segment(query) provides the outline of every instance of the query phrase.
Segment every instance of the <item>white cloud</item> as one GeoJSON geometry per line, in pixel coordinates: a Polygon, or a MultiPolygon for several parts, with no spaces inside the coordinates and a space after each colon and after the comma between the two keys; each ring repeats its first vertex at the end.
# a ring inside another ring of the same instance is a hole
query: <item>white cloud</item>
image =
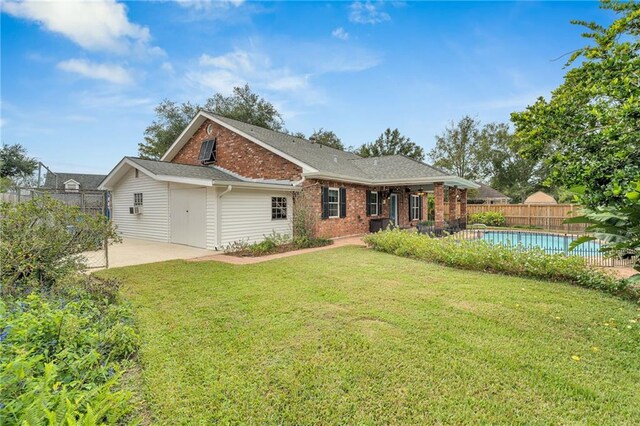
{"type": "Polygon", "coordinates": [[[0,127],[4,127],[7,123],[7,120],[3,118],[0,118],[0,127]]]}
{"type": "Polygon", "coordinates": [[[364,2],[356,1],[350,5],[351,12],[348,19],[352,22],[362,24],[375,24],[387,21],[391,19],[389,14],[379,9],[383,7],[382,1],[375,4],[368,0],[364,2]]]}
{"type": "Polygon", "coordinates": [[[24,0],[5,2],[2,7],[2,11],[14,16],[37,22],[44,28],[49,31],[61,34],[87,50],[125,53],[132,49],[139,51],[144,51],[154,55],[164,54],[161,48],[149,46],[151,36],[148,28],[129,21],[125,5],[114,0],[82,1],[53,1],[24,0]]]}
{"type": "Polygon", "coordinates": [[[347,40],[349,37],[349,33],[344,30],[344,28],[340,27],[335,29],[331,33],[333,37],[343,40],[347,40]]]}
{"type": "Polygon", "coordinates": [[[173,66],[171,62],[165,62],[161,65],[161,69],[171,74],[174,74],[175,71],[173,66]]]}
{"type": "Polygon", "coordinates": [[[237,50],[220,56],[212,56],[204,54],[198,59],[201,70],[188,73],[187,77],[191,82],[196,82],[217,92],[227,94],[231,93],[233,87],[241,85],[247,82],[253,87],[265,89],[276,92],[293,92],[306,89],[308,85],[309,74],[295,73],[286,67],[274,67],[268,57],[258,53],[241,50],[237,50]]]}
{"type": "Polygon", "coordinates": [[[73,73],[92,79],[104,80],[116,84],[129,84],[133,82],[133,78],[130,72],[124,68],[118,65],[108,64],[100,64],[81,59],[70,59],[70,60],[59,62],[57,67],[62,70],[73,73]]]}
{"type": "Polygon", "coordinates": [[[237,7],[241,5],[246,1],[242,0],[227,0],[229,1],[221,0],[217,1],[207,0],[174,0],[181,6],[187,8],[191,8],[195,10],[202,11],[209,11],[215,8],[220,8],[237,7]]]}

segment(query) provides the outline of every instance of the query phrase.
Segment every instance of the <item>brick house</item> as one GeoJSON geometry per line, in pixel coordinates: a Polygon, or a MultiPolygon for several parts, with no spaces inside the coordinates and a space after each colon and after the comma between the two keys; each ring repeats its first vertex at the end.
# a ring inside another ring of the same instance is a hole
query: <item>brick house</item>
{"type": "Polygon", "coordinates": [[[435,195],[435,228],[444,228],[444,194],[448,190],[450,217],[456,217],[456,199],[460,204],[460,220],[464,222],[466,215],[466,194],[468,188],[478,188],[477,184],[401,155],[364,158],[303,139],[200,111],[159,161],[126,157],[108,174],[100,188],[112,191],[113,219],[121,234],[125,236],[218,249],[238,240],[258,241],[272,232],[292,234],[293,198],[310,200],[308,208],[314,217],[316,235],[333,238],[368,233],[372,219],[387,218],[400,227],[414,226],[427,216],[427,192],[435,195]]]}

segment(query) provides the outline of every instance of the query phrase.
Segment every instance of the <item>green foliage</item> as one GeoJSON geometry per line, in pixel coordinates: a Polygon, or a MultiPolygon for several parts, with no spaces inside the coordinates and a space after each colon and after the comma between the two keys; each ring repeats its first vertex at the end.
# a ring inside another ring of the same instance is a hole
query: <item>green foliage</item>
{"type": "Polygon", "coordinates": [[[640,301],[640,291],[623,280],[618,280],[612,276],[588,265],[583,258],[575,256],[566,256],[559,254],[548,254],[542,249],[516,250],[502,245],[493,245],[481,240],[460,240],[452,238],[431,238],[424,235],[398,230],[389,230],[368,235],[364,239],[369,246],[377,250],[401,256],[414,258],[465,269],[501,273],[510,275],[556,281],[562,281],[588,288],[597,289],[636,301],[640,301]]]}
{"type": "MultiPolygon", "coordinates": [[[[109,303],[102,292],[92,293],[86,290],[95,284],[84,285],[75,280],[59,282],[61,293],[55,292],[45,296],[35,292],[24,298],[6,298],[0,301],[0,398],[0,417],[10,424],[89,425],[121,423],[131,415],[130,392],[119,389],[118,382],[123,370],[123,363],[131,357],[137,349],[139,337],[134,327],[130,308],[125,305],[109,303]]],[[[93,278],[83,277],[81,281],[89,281],[93,278]]]]}
{"type": "Polygon", "coordinates": [[[566,188],[582,185],[585,190],[579,201],[588,208],[631,204],[625,195],[640,178],[640,86],[637,81],[640,68],[640,3],[604,1],[601,7],[618,15],[616,20],[607,28],[593,22],[573,21],[587,28],[584,37],[594,43],[573,53],[565,66],[574,66],[566,73],[563,84],[553,91],[550,100],[540,98],[523,112],[511,114],[516,128],[515,145],[525,157],[533,159],[548,156],[547,163],[551,168],[549,183],[566,188]]]}
{"type": "Polygon", "coordinates": [[[236,241],[231,243],[225,248],[225,252],[231,254],[238,256],[247,256],[254,257],[267,255],[282,252],[307,248],[318,247],[332,244],[332,240],[321,238],[316,238],[312,237],[307,234],[300,234],[292,238],[288,235],[280,234],[274,231],[271,235],[264,236],[264,240],[256,243],[249,243],[246,241],[236,241]]]}
{"type": "Polygon", "coordinates": [[[484,177],[484,165],[486,162],[486,155],[488,151],[484,145],[481,137],[480,125],[479,121],[474,119],[469,116],[465,116],[456,123],[452,122],[450,124],[441,135],[436,136],[436,146],[428,153],[434,165],[445,169],[457,176],[472,180],[477,180],[484,177]]]}
{"type": "Polygon", "coordinates": [[[0,203],[0,233],[2,237],[0,241],[0,294],[18,293],[36,288],[47,290],[60,278],[76,271],[86,269],[86,259],[81,253],[102,248],[105,240],[120,241],[112,225],[105,216],[84,214],[75,206],[68,206],[61,202],[46,196],[19,203],[0,203]]]}
{"type": "Polygon", "coordinates": [[[12,145],[3,145],[0,149],[0,178],[5,178],[24,177],[33,174],[38,165],[38,161],[34,158],[28,157],[26,150],[22,145],[18,144],[12,145]]]}
{"type": "Polygon", "coordinates": [[[322,145],[327,146],[344,151],[345,148],[341,140],[333,131],[325,130],[321,127],[319,130],[315,130],[309,138],[309,140],[322,145]]]}
{"type": "Polygon", "coordinates": [[[489,212],[480,212],[471,214],[469,220],[469,224],[484,224],[488,226],[506,226],[506,219],[503,213],[499,212],[487,211],[489,212]]]}
{"type": "Polygon", "coordinates": [[[155,108],[156,118],[145,130],[144,135],[145,141],[139,144],[139,154],[142,158],[157,159],[161,158],[168,149],[195,116],[199,110],[202,110],[247,123],[274,130],[279,131],[284,129],[284,121],[275,106],[252,91],[246,83],[244,86],[234,87],[231,95],[227,96],[217,93],[208,99],[204,105],[200,105],[187,102],[181,104],[168,100],[164,100],[155,108]]]}
{"type": "Polygon", "coordinates": [[[362,145],[354,151],[358,155],[364,157],[370,157],[401,154],[419,161],[424,161],[424,149],[416,144],[408,137],[401,135],[397,128],[393,130],[387,128],[374,142],[362,145]]]}
{"type": "MultiPolygon", "coordinates": [[[[637,181],[633,190],[626,193],[628,203],[623,206],[614,205],[605,207],[587,208],[582,209],[579,216],[567,219],[565,223],[588,223],[586,230],[594,234],[592,236],[585,236],[573,242],[571,249],[585,242],[596,239],[606,242],[602,249],[606,253],[617,256],[623,256],[635,259],[634,270],[640,272],[640,181],[637,181]]],[[[630,277],[632,281],[640,281],[640,273],[630,277]]]]}

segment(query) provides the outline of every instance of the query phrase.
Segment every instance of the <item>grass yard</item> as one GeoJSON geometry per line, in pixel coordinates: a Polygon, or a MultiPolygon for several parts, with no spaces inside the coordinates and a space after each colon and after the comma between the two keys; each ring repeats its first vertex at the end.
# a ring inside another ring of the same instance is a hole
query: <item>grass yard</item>
{"type": "Polygon", "coordinates": [[[99,274],[123,278],[125,293],[136,309],[143,341],[140,356],[143,369],[140,387],[152,420],[162,424],[248,423],[259,424],[487,423],[566,424],[640,424],[640,312],[638,306],[598,292],[561,284],[456,270],[355,247],[346,247],[241,267],[213,262],[191,263],[176,261],[110,270],[99,274]]]}

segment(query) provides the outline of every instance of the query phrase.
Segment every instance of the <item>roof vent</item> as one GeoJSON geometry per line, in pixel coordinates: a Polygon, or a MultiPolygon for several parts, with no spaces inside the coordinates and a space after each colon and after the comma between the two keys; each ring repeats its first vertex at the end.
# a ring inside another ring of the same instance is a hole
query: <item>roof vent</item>
{"type": "Polygon", "coordinates": [[[338,161],[338,160],[337,156],[334,156],[334,162],[337,163],[338,161]]]}
{"type": "Polygon", "coordinates": [[[377,166],[378,164],[378,160],[376,159],[374,159],[374,166],[377,166]]]}

